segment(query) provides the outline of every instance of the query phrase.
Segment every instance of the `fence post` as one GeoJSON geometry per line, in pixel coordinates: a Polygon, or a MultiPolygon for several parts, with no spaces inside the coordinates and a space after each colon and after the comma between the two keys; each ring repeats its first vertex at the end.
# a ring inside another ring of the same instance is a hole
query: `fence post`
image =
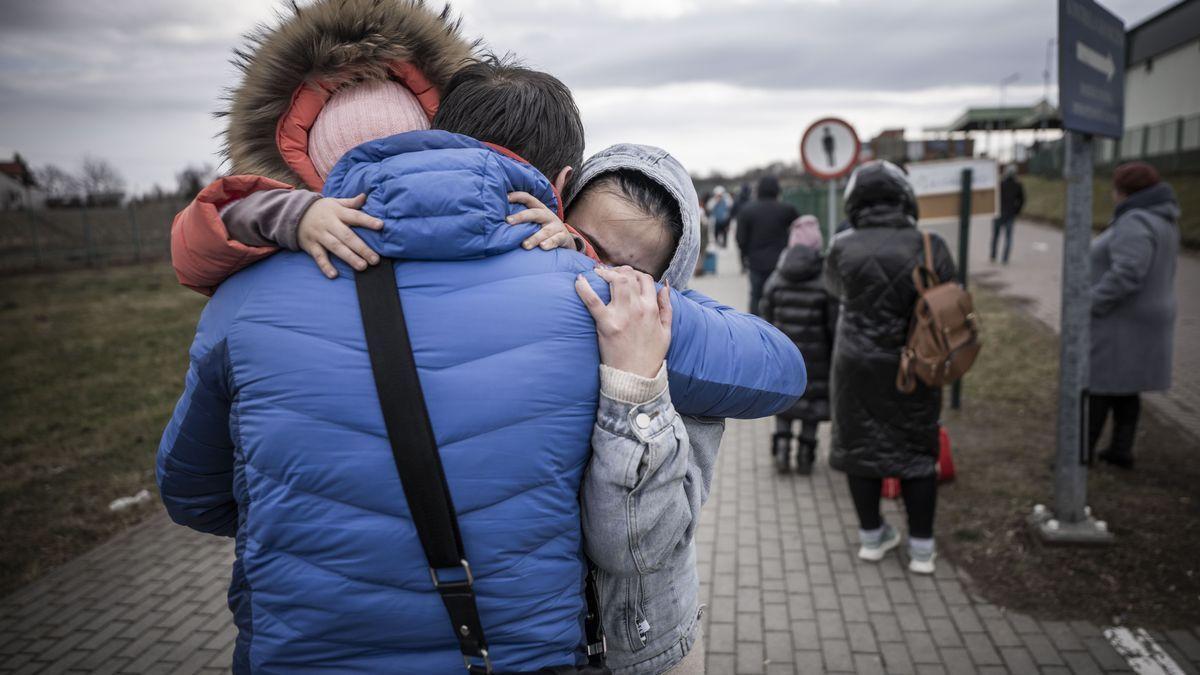
{"type": "Polygon", "coordinates": [[[33,211],[27,207],[26,214],[29,225],[31,239],[34,252],[34,262],[35,268],[41,269],[42,265],[42,256],[37,218],[35,218],[33,211]]]}
{"type": "Polygon", "coordinates": [[[85,198],[82,203],[81,210],[81,217],[85,250],[85,260],[88,267],[94,267],[94,254],[91,233],[91,227],[88,215],[87,203],[85,198]]]}
{"type": "Polygon", "coordinates": [[[141,244],[140,229],[134,204],[132,200],[128,206],[128,215],[131,226],[132,232],[134,251],[134,263],[140,262],[141,244]]]}
{"type": "Polygon", "coordinates": [[[1183,149],[1185,125],[1185,118],[1181,116],[1177,119],[1176,126],[1176,139],[1174,157],[1174,169],[1179,170],[1182,164],[1183,149]]]}

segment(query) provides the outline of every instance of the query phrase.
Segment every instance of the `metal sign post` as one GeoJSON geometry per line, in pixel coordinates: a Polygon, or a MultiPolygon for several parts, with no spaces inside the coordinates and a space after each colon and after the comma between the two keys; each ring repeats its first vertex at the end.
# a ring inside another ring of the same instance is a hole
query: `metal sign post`
{"type": "Polygon", "coordinates": [[[837,205],[837,179],[832,179],[827,182],[828,189],[827,202],[827,218],[824,230],[825,251],[831,244],[832,238],[836,228],[837,214],[838,210],[837,205]]]}
{"type": "Polygon", "coordinates": [[[1106,544],[1113,540],[1105,522],[1093,519],[1087,500],[1087,472],[1090,456],[1085,428],[1087,420],[1091,311],[1089,255],[1092,216],[1093,134],[1120,138],[1122,131],[1124,99],[1124,22],[1091,0],[1059,0],[1060,98],[1064,127],[1067,131],[1064,176],[1068,187],[1064,228],[1058,428],[1054,475],[1055,496],[1052,513],[1039,504],[1029,519],[1034,531],[1047,543],[1082,544],[1106,544]]]}
{"type": "Polygon", "coordinates": [[[855,130],[849,123],[837,118],[825,118],[812,123],[803,135],[800,146],[801,161],[808,174],[827,181],[828,194],[827,217],[823,227],[825,251],[830,246],[836,226],[837,216],[837,180],[851,172],[857,164],[861,151],[861,143],[855,130]]]}
{"type": "MultiPolygon", "coordinates": [[[[969,271],[969,242],[972,211],[973,169],[964,167],[961,172],[960,211],[959,217],[958,256],[958,280],[964,289],[968,287],[969,271]]],[[[951,408],[955,410],[961,410],[962,378],[953,383],[951,391],[951,408]]]]}

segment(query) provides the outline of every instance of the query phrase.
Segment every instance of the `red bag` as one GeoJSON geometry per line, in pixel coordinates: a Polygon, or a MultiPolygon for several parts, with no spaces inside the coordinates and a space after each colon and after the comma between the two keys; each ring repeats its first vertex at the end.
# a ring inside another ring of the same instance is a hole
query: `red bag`
{"type": "Polygon", "coordinates": [[[945,426],[939,426],[939,453],[936,465],[937,474],[939,482],[946,482],[954,479],[956,472],[951,451],[951,440],[945,426]]]}
{"type": "MultiPolygon", "coordinates": [[[[939,482],[946,482],[954,479],[956,471],[951,452],[951,441],[945,426],[939,426],[939,451],[936,466],[936,474],[939,482]]],[[[900,479],[892,477],[883,479],[881,497],[888,499],[898,499],[901,493],[900,479]]]]}

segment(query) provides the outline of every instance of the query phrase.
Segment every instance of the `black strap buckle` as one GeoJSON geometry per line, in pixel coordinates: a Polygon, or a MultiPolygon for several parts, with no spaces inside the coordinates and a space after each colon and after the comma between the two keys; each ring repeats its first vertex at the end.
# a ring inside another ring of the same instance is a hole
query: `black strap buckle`
{"type": "Polygon", "coordinates": [[[588,644],[586,648],[588,657],[606,654],[607,650],[606,637],[602,636],[598,642],[588,644]]]}
{"type": "Polygon", "coordinates": [[[429,568],[431,579],[435,589],[440,590],[445,587],[448,588],[455,588],[464,586],[468,588],[473,587],[473,576],[467,559],[460,559],[460,565],[464,571],[466,576],[465,580],[457,581],[448,581],[444,582],[439,579],[437,573],[437,569],[433,567],[429,568]]]}
{"type": "Polygon", "coordinates": [[[480,653],[478,658],[481,658],[483,662],[482,666],[472,663],[471,656],[464,654],[463,659],[466,670],[472,673],[480,672],[481,667],[483,673],[490,674],[493,672],[492,665],[487,649],[479,649],[480,653]]]}

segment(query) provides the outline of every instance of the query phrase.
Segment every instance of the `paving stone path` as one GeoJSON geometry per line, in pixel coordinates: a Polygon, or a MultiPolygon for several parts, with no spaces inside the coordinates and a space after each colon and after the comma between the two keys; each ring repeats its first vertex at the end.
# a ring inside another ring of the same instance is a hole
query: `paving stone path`
{"type": "MultiPolygon", "coordinates": [[[[908,575],[898,554],[875,566],[855,560],[856,520],[842,476],[829,471],[822,460],[812,478],[776,476],[766,451],[770,421],[731,422],[720,455],[713,491],[698,533],[708,672],[714,675],[738,673],[1086,673],[1131,672],[1130,665],[1104,639],[1101,626],[1085,622],[1039,621],[977,599],[952,565],[941,560],[933,578],[908,575]]],[[[224,597],[233,555],[231,541],[202,535],[174,526],[161,513],[0,602],[0,672],[198,673],[228,671],[234,636],[224,597]]],[[[1185,673],[1200,673],[1200,630],[1200,626],[1152,635],[1185,673]]],[[[722,276],[698,280],[697,288],[733,304],[745,303],[745,278],[731,274],[734,262],[726,256],[722,276]]],[[[891,522],[904,522],[893,503],[886,508],[891,522]]]]}

